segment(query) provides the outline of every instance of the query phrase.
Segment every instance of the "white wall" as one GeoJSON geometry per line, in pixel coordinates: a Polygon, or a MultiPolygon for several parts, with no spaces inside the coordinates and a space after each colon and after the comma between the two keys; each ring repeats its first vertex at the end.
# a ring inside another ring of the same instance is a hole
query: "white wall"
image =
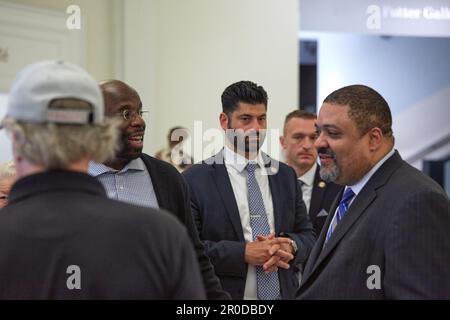
{"type": "MultiPolygon", "coordinates": [[[[183,125],[193,130],[195,121],[203,121],[203,129],[218,128],[218,117],[221,110],[220,96],[225,87],[234,82],[241,80],[251,80],[264,86],[269,95],[268,118],[270,128],[281,128],[285,115],[297,107],[298,69],[298,45],[297,41],[298,19],[298,2],[294,0],[275,1],[271,0],[189,0],[126,0],[124,4],[124,60],[125,80],[134,85],[141,93],[144,103],[150,106],[151,110],[146,137],[145,150],[151,154],[165,145],[167,130],[173,125],[183,125]]],[[[195,160],[199,160],[203,155],[196,153],[195,160]]],[[[193,140],[200,139],[196,135],[193,140]]]]}
{"type": "Polygon", "coordinates": [[[65,12],[46,10],[29,6],[18,5],[7,2],[0,1],[0,48],[4,53],[0,62],[0,91],[7,92],[17,72],[26,65],[38,61],[50,59],[61,59],[81,65],[85,63],[84,29],[78,30],[69,30],[66,26],[67,16],[65,12]]]}
{"type": "MultiPolygon", "coordinates": [[[[86,35],[84,51],[83,66],[97,79],[104,79],[114,77],[114,30],[113,13],[116,0],[79,0],[75,1],[71,0],[0,0],[9,3],[28,6],[34,8],[52,11],[56,13],[69,16],[66,12],[68,6],[74,4],[80,6],[82,19],[81,31],[86,35]]],[[[76,31],[66,30],[67,34],[76,31]]]]}

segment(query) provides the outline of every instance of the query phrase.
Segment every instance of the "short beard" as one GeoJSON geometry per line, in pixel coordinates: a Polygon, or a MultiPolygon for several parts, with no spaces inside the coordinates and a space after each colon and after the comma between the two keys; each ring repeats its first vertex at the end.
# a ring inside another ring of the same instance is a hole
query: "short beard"
{"type": "Polygon", "coordinates": [[[242,134],[236,131],[240,129],[235,129],[231,127],[231,120],[227,127],[226,134],[227,140],[231,143],[233,147],[235,152],[238,151],[254,154],[258,153],[265,139],[265,130],[261,130],[260,132],[252,132],[246,135],[242,130],[242,134]],[[252,142],[251,143],[249,137],[259,137],[259,140],[252,142]]]}
{"type": "Polygon", "coordinates": [[[337,166],[336,163],[334,163],[330,166],[325,168],[326,167],[322,166],[320,168],[320,178],[327,182],[335,182],[336,180],[340,175],[340,170],[337,166]]]}
{"type": "Polygon", "coordinates": [[[318,154],[325,154],[332,157],[334,159],[333,160],[332,164],[327,167],[321,165],[320,167],[320,171],[319,171],[321,179],[322,179],[327,182],[335,182],[340,175],[342,173],[336,163],[336,156],[334,152],[329,149],[325,148],[321,148],[318,150],[318,154]]]}
{"type": "Polygon", "coordinates": [[[122,137],[121,145],[119,150],[116,154],[116,159],[128,162],[136,159],[140,157],[142,153],[143,148],[135,149],[132,148],[129,144],[126,135],[122,137]]]}

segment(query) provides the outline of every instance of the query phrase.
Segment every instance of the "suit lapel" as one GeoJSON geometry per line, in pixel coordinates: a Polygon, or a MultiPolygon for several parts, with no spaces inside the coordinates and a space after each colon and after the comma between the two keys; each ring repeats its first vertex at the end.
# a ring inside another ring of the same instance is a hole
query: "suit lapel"
{"type": "MultiPolygon", "coordinates": [[[[312,271],[313,273],[314,270],[325,258],[336,246],[353,225],[360,217],[365,210],[373,201],[376,197],[376,193],[374,189],[369,187],[369,188],[364,187],[355,199],[348,210],[345,215],[335,229],[332,236],[327,244],[323,247],[323,244],[326,236],[326,232],[321,232],[321,237],[323,233],[322,246],[323,250],[321,251],[317,261],[312,271]]],[[[328,232],[329,223],[326,229],[328,232]]],[[[337,201],[336,206],[337,208],[338,203],[337,201]]],[[[331,217],[334,215],[334,210],[333,213],[331,217]]]]}
{"type": "Polygon", "coordinates": [[[310,257],[312,264],[309,269],[308,276],[313,273],[321,263],[332,251],[362,214],[365,210],[376,197],[376,193],[373,189],[366,186],[357,196],[344,216],[334,231],[332,236],[328,242],[324,245],[326,234],[342,195],[342,192],[336,200],[332,207],[332,212],[330,209],[330,213],[314,248],[314,257],[310,257]]]}
{"type": "Polygon", "coordinates": [[[308,272],[308,276],[312,274],[322,262],[333,250],[341,240],[363,213],[364,211],[376,197],[375,190],[369,186],[365,186],[358,195],[353,202],[345,215],[339,223],[334,231],[332,236],[326,245],[324,245],[326,235],[332,219],[343,193],[338,197],[333,205],[333,209],[328,216],[327,222],[324,226],[320,234],[320,238],[314,248],[318,256],[316,260],[314,260],[311,271],[308,272]]]}
{"type": "Polygon", "coordinates": [[[241,221],[237,204],[236,205],[236,200],[228,174],[224,163],[223,156],[222,152],[215,156],[216,160],[212,166],[213,170],[211,173],[213,180],[222,199],[223,204],[230,219],[234,229],[240,241],[245,242],[241,221]]]}
{"type": "Polygon", "coordinates": [[[312,194],[310,203],[309,214],[311,220],[314,221],[320,209],[324,195],[325,189],[325,187],[319,187],[319,184],[324,183],[320,178],[319,172],[320,168],[321,167],[317,166],[314,179],[313,186],[312,194]]]}
{"type": "Polygon", "coordinates": [[[279,175],[277,174],[270,174],[269,176],[268,174],[269,186],[272,198],[273,205],[273,209],[274,223],[275,232],[277,235],[280,231],[281,216],[279,216],[283,214],[282,206],[283,206],[281,195],[281,191],[280,188],[281,184],[279,180],[279,175]]]}
{"type": "Polygon", "coordinates": [[[324,224],[320,234],[314,246],[308,259],[308,262],[305,268],[303,276],[302,283],[306,282],[306,281],[311,273],[313,268],[317,265],[317,261],[320,254],[322,250],[325,238],[330,224],[337,207],[340,199],[342,195],[341,191],[339,195],[335,200],[330,208],[329,214],[324,224]]]}
{"type": "Polygon", "coordinates": [[[142,154],[141,159],[143,160],[151,179],[153,185],[156,198],[158,202],[159,207],[167,210],[171,212],[176,212],[176,208],[172,202],[169,198],[170,191],[167,182],[171,180],[166,170],[162,169],[156,170],[155,166],[152,164],[152,160],[150,157],[146,157],[142,154]]]}

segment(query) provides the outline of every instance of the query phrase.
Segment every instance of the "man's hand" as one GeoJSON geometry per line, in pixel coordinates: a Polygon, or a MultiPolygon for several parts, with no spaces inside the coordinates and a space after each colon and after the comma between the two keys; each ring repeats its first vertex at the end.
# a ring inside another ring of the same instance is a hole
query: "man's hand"
{"type": "Polygon", "coordinates": [[[280,247],[274,239],[266,239],[262,240],[258,240],[251,242],[247,243],[245,249],[245,261],[249,264],[259,266],[257,265],[262,265],[268,260],[277,252],[280,247]]]}
{"type": "Polygon", "coordinates": [[[272,234],[265,236],[258,236],[257,240],[246,244],[245,253],[245,261],[252,265],[267,266],[263,269],[268,272],[277,270],[277,266],[285,269],[289,268],[289,264],[284,261],[289,261],[294,258],[291,253],[282,249],[285,248],[290,247],[290,239],[281,237],[277,238],[272,234]]]}
{"type": "Polygon", "coordinates": [[[257,239],[258,241],[277,240],[278,245],[278,249],[270,259],[263,264],[263,268],[266,272],[270,272],[277,271],[278,267],[286,269],[290,268],[289,263],[294,257],[291,242],[294,240],[287,238],[283,237],[275,238],[275,234],[271,234],[268,236],[258,236],[257,239]]]}

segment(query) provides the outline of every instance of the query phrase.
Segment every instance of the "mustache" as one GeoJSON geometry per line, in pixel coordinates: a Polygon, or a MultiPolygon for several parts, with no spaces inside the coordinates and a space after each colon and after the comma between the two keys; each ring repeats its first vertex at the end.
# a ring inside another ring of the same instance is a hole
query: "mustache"
{"type": "Polygon", "coordinates": [[[320,155],[324,155],[334,158],[336,158],[336,155],[331,149],[322,147],[318,149],[318,154],[320,155]]]}
{"type": "Polygon", "coordinates": [[[134,132],[128,132],[124,135],[127,137],[130,137],[135,135],[140,134],[144,135],[145,131],[145,127],[139,129],[132,131],[134,132]]]}
{"type": "Polygon", "coordinates": [[[242,136],[248,137],[252,137],[254,136],[259,137],[262,135],[264,135],[266,130],[264,129],[258,130],[260,131],[252,130],[244,131],[243,129],[227,128],[226,131],[226,133],[233,135],[233,134],[236,135],[238,134],[242,136]]]}

